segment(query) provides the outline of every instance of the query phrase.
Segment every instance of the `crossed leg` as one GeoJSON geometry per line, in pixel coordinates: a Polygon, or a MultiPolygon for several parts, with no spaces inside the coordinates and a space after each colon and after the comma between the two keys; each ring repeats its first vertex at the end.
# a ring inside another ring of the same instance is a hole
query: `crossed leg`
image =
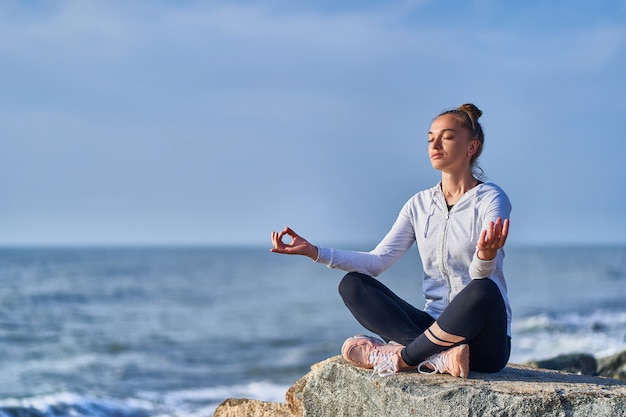
{"type": "Polygon", "coordinates": [[[386,341],[393,340],[406,346],[401,353],[402,360],[407,367],[416,367],[428,358],[440,352],[456,349],[454,353],[471,354],[470,368],[474,370],[485,372],[497,372],[506,365],[510,352],[510,339],[507,335],[507,320],[506,309],[500,291],[494,282],[488,279],[472,280],[452,301],[436,321],[429,315],[405,302],[380,282],[369,276],[358,273],[350,273],[345,276],[340,285],[340,293],[346,305],[358,321],[367,329],[379,335],[386,341]]]}

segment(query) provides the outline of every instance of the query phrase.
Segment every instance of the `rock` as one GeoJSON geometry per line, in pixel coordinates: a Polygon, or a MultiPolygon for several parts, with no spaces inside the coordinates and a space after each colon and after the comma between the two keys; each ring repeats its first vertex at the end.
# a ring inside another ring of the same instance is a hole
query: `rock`
{"type": "Polygon", "coordinates": [[[626,415],[626,382],[606,378],[580,375],[511,364],[497,374],[470,373],[469,379],[460,379],[447,375],[422,375],[415,372],[400,373],[386,378],[369,378],[371,372],[352,366],[338,356],[313,366],[311,371],[292,386],[287,393],[287,404],[281,404],[250,401],[240,415],[235,413],[235,408],[225,402],[216,411],[215,417],[265,416],[264,412],[275,406],[282,412],[287,408],[293,417],[386,416],[444,416],[448,417],[465,416],[561,416],[576,417],[580,416],[611,417],[626,415]]]}
{"type": "Polygon", "coordinates": [[[564,371],[577,374],[588,375],[597,375],[597,362],[594,356],[582,353],[568,354],[560,355],[551,359],[529,362],[525,364],[530,367],[564,371]]]}
{"type": "Polygon", "coordinates": [[[287,404],[267,402],[245,399],[227,399],[218,406],[213,415],[213,417],[291,417],[295,416],[291,412],[287,404]]]}
{"type": "Polygon", "coordinates": [[[586,375],[596,375],[626,381],[626,350],[608,357],[596,359],[591,355],[582,353],[578,354],[573,354],[561,355],[551,359],[536,361],[532,361],[525,364],[530,367],[557,370],[586,375]]]}
{"type": "Polygon", "coordinates": [[[618,379],[626,381],[626,351],[604,358],[598,359],[598,374],[606,377],[618,379]]]}

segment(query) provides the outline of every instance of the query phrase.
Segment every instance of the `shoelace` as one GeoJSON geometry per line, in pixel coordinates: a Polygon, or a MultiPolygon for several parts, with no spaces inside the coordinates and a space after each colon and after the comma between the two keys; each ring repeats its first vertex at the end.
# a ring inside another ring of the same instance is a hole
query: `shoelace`
{"type": "Polygon", "coordinates": [[[373,372],[370,376],[370,379],[377,374],[381,377],[384,377],[394,375],[398,370],[398,369],[392,358],[393,358],[393,352],[380,352],[376,350],[372,350],[369,355],[369,363],[374,364],[373,372]]]}
{"type": "Polygon", "coordinates": [[[446,366],[444,357],[440,354],[434,354],[424,361],[419,364],[417,370],[418,368],[419,373],[429,375],[437,373],[437,372],[442,373],[446,366]],[[423,371],[422,366],[427,364],[431,365],[434,369],[432,370],[428,369],[428,371],[423,371]]]}

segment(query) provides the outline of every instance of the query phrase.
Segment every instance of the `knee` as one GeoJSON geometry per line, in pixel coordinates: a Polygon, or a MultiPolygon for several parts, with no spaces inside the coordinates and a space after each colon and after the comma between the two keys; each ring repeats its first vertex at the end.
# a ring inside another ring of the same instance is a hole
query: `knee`
{"type": "Polygon", "coordinates": [[[350,300],[356,298],[356,294],[360,291],[359,290],[363,285],[363,280],[366,275],[356,272],[350,272],[344,276],[340,282],[338,289],[341,296],[344,301],[350,300]]]}
{"type": "Polygon", "coordinates": [[[490,279],[487,278],[483,279],[475,279],[470,282],[465,289],[467,291],[469,300],[472,300],[477,303],[481,303],[486,300],[490,300],[497,299],[501,297],[500,291],[495,282],[490,279]]]}
{"type": "Polygon", "coordinates": [[[490,304],[502,299],[502,296],[498,287],[495,282],[487,278],[482,279],[476,279],[471,281],[463,290],[465,293],[465,303],[472,303],[478,305],[490,304]]]}

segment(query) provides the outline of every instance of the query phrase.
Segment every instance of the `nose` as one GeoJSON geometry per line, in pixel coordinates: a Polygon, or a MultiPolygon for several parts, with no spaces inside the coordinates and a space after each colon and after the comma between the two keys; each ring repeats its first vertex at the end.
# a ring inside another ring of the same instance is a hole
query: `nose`
{"type": "Polygon", "coordinates": [[[440,138],[433,138],[430,143],[430,146],[435,149],[440,149],[442,143],[440,138]]]}

